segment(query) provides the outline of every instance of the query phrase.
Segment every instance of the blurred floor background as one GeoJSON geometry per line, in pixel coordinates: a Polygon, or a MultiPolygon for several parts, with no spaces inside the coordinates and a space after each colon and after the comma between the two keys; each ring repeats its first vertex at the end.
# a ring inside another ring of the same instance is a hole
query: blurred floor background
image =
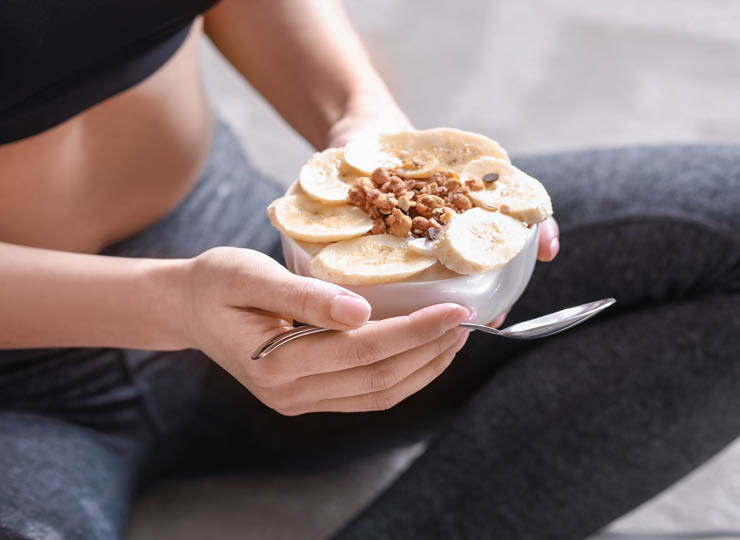
{"type": "MultiPolygon", "coordinates": [[[[494,0],[405,0],[347,0],[348,9],[377,66],[416,127],[450,126],[484,133],[498,140],[514,155],[583,147],[672,142],[740,142],[740,4],[735,0],[494,0]]],[[[419,445],[388,453],[350,467],[302,476],[252,478],[235,476],[186,480],[165,484],[144,495],[134,508],[129,540],[254,538],[268,540],[321,539],[355,512],[423,450],[419,445]]],[[[641,533],[730,529],[740,530],[740,442],[735,443],[691,476],[611,526],[612,531],[641,533]]],[[[263,169],[287,186],[312,150],[221,58],[205,40],[202,54],[206,86],[217,111],[235,128],[248,154],[263,169]]]]}

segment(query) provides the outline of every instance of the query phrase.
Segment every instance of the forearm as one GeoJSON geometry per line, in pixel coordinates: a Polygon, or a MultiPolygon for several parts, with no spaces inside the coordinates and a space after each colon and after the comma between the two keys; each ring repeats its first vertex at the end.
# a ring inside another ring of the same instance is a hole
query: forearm
{"type": "Polygon", "coordinates": [[[181,312],[178,286],[186,263],[180,260],[134,259],[70,253],[33,248],[0,242],[0,348],[73,347],[103,346],[167,350],[187,347],[178,317],[181,312]]]}
{"type": "Polygon", "coordinates": [[[290,124],[318,149],[328,145],[330,128],[343,117],[354,114],[367,114],[368,110],[394,108],[395,104],[386,87],[374,69],[340,2],[336,0],[223,0],[205,16],[205,28],[210,38],[227,58],[242,74],[276,109],[290,124]]]}

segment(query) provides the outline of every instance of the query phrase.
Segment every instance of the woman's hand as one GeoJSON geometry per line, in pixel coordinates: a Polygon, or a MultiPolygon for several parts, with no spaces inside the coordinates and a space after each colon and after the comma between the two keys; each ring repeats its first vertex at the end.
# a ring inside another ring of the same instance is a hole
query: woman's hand
{"type": "Polygon", "coordinates": [[[185,281],[184,323],[192,346],[203,351],[238,380],[266,405],[285,415],[324,411],[354,412],[387,409],[424,387],[445,370],[467,339],[468,331],[456,326],[468,318],[468,310],[455,304],[434,305],[409,315],[365,324],[370,315],[370,306],[359,296],[334,284],[294,275],[266,255],[248,249],[214,248],[189,261],[185,281]],[[276,349],[269,357],[255,361],[250,358],[253,351],[267,339],[291,327],[294,320],[344,331],[310,335],[276,349]]]}
{"type": "Polygon", "coordinates": [[[381,98],[366,98],[360,103],[351,107],[346,114],[333,124],[329,131],[327,139],[330,147],[341,147],[345,145],[351,140],[362,135],[382,133],[390,133],[403,130],[413,129],[411,123],[394,102],[381,98]]]}

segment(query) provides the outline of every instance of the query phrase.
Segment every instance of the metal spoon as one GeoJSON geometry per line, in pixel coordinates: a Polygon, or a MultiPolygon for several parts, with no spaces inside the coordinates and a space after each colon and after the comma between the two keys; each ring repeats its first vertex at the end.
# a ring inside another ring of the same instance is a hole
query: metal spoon
{"type": "MultiPolygon", "coordinates": [[[[563,331],[587,320],[617,302],[613,297],[596,301],[568,308],[533,319],[515,324],[501,330],[474,323],[462,323],[458,325],[473,330],[478,330],[501,337],[526,340],[546,337],[563,331]]],[[[330,330],[326,328],[308,325],[304,325],[286,331],[271,338],[256,349],[251,358],[255,360],[265,357],[277,348],[300,337],[330,330]]]]}

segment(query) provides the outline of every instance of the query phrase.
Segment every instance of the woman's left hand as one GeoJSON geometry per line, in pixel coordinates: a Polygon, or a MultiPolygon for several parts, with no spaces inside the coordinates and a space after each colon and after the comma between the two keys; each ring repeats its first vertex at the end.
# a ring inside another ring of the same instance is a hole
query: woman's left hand
{"type": "Polygon", "coordinates": [[[370,102],[356,107],[333,124],[328,134],[328,147],[343,147],[351,140],[359,136],[377,133],[390,133],[403,130],[414,129],[408,119],[394,103],[383,105],[370,102]]]}
{"type": "MultiPolygon", "coordinates": [[[[328,138],[330,147],[341,147],[347,144],[352,139],[362,135],[385,132],[391,132],[413,128],[410,122],[400,109],[394,104],[376,107],[365,104],[357,110],[344,116],[331,127],[328,138]]],[[[556,257],[560,249],[558,224],[553,217],[549,217],[539,226],[538,251],[538,260],[542,262],[550,262],[556,257]]],[[[495,328],[503,324],[511,308],[509,308],[503,314],[487,324],[495,328]]]]}

